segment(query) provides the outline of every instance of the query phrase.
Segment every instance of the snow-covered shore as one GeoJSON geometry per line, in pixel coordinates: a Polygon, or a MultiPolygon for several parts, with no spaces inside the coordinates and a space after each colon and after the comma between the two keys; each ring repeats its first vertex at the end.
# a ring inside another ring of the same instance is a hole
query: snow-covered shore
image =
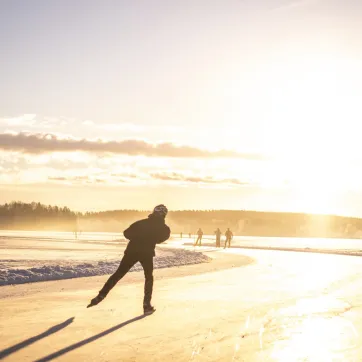
{"type": "MultiPolygon", "coordinates": [[[[38,261],[39,266],[27,268],[14,268],[4,267],[4,263],[0,264],[0,286],[12,284],[20,284],[32,282],[46,281],[64,279],[84,277],[112,274],[116,270],[119,265],[120,259],[115,260],[98,261],[78,263],[76,262],[58,262],[54,261],[47,265],[43,265],[38,261]]],[[[154,258],[154,268],[164,268],[208,262],[210,258],[199,252],[193,252],[185,250],[181,250],[169,249],[167,255],[159,256],[154,258]]],[[[142,266],[138,262],[131,270],[131,272],[142,270],[142,266]]],[[[7,265],[11,264],[11,260],[6,260],[7,265]]],[[[23,264],[26,264],[26,260],[22,260],[23,264]]]]}

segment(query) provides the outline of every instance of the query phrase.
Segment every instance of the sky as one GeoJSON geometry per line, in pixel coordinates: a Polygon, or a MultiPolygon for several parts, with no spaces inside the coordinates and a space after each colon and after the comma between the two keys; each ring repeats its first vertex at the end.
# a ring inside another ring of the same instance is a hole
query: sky
{"type": "Polygon", "coordinates": [[[16,200],[65,205],[77,210],[100,210],[125,208],[148,209],[163,202],[171,209],[245,209],[275,211],[297,211],[362,216],[361,124],[362,114],[362,2],[358,0],[184,0],[124,1],[120,0],[2,0],[0,4],[0,179],[0,203],[16,200]]]}

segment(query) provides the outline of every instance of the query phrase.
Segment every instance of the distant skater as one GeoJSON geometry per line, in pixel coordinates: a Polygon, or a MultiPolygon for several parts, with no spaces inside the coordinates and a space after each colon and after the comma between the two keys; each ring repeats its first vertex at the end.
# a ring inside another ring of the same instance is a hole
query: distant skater
{"type": "Polygon", "coordinates": [[[140,220],[132,224],[129,228],[124,231],[124,235],[129,241],[119,266],[115,273],[109,278],[97,296],[93,298],[87,308],[94,306],[100,303],[117,283],[121,279],[125,276],[130,269],[138,262],[142,265],[145,277],[143,306],[144,314],[152,314],[156,309],[151,305],[151,301],[153,288],[153,258],[155,255],[155,246],[167,240],[170,236],[170,229],[165,223],[165,218],[168,212],[166,206],[162,205],[157,205],[147,219],[140,220]]]}
{"type": "Polygon", "coordinates": [[[203,234],[203,232],[200,227],[197,232],[198,237],[197,238],[196,242],[195,242],[194,246],[197,246],[199,244],[200,247],[201,245],[202,238],[203,234]]]}
{"type": "Polygon", "coordinates": [[[227,247],[227,243],[229,248],[230,248],[231,241],[233,237],[233,233],[231,231],[229,227],[225,233],[225,237],[226,236],[224,249],[227,247]]]}
{"type": "Polygon", "coordinates": [[[218,227],[216,231],[215,229],[215,232],[214,232],[216,236],[216,247],[219,248],[221,243],[221,235],[222,233],[220,229],[218,227]]]}

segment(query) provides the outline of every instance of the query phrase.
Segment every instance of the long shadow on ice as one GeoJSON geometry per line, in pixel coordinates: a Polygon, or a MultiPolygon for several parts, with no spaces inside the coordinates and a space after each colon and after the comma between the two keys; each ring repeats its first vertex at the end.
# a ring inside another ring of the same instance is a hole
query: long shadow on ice
{"type": "Polygon", "coordinates": [[[75,343],[46,356],[35,361],[36,362],[43,362],[50,361],[63,355],[71,351],[81,347],[96,340],[109,334],[133,322],[137,321],[146,317],[146,315],[141,315],[121,323],[100,333],[76,343],[75,343]]]}
{"type": "Polygon", "coordinates": [[[0,351],[0,360],[16,352],[21,349],[26,347],[34,343],[39,340],[51,335],[61,330],[69,325],[73,322],[74,318],[75,317],[72,317],[63,322],[52,327],[48,329],[42,333],[27,339],[19,343],[7,348],[0,351]]]}

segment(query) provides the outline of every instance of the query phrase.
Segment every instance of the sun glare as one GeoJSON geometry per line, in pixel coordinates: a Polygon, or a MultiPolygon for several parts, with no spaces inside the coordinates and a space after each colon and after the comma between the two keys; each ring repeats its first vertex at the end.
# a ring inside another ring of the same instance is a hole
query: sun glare
{"type": "Polygon", "coordinates": [[[316,57],[315,55],[296,60],[291,58],[288,62],[271,66],[257,86],[261,89],[260,102],[267,105],[268,109],[265,122],[264,143],[264,151],[284,157],[301,159],[306,162],[315,158],[330,159],[340,158],[349,154],[351,150],[351,142],[357,141],[356,136],[348,131],[356,125],[361,112],[356,96],[361,93],[357,79],[362,79],[360,70],[353,61],[344,59],[335,59],[331,57],[316,57]]]}

